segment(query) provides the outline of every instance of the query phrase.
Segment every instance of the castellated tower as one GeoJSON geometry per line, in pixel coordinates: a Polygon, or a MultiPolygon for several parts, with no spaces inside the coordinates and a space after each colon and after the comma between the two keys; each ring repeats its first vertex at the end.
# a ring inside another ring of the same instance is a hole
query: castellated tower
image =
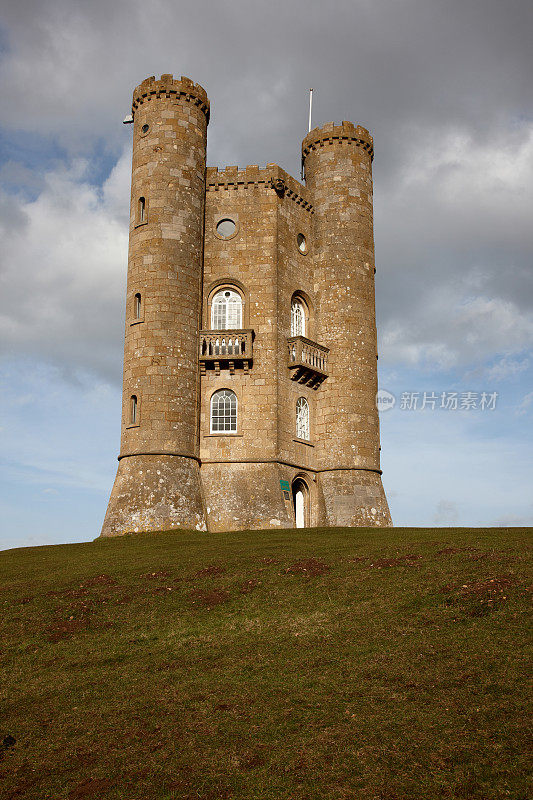
{"type": "Polygon", "coordinates": [[[179,528],[214,531],[321,526],[391,526],[379,465],[379,425],[375,402],[377,382],[372,205],[372,139],[365,129],[346,122],[312,130],[301,145],[306,183],[305,187],[276,165],[206,169],[206,133],[210,106],[205,91],[188,79],[163,75],[159,81],[149,77],[133,94],[133,159],[121,446],[118,471],[101,535],[179,528]]]}
{"type": "Polygon", "coordinates": [[[319,321],[318,339],[330,349],[329,376],[317,398],[317,460],[325,507],[326,524],[332,526],[390,525],[391,521],[381,481],[379,423],[375,400],[377,389],[377,337],[375,321],[372,154],[374,141],[366,129],[344,121],[339,127],[331,123],[311,131],[303,141],[302,152],[306,181],[314,206],[315,286],[319,321]]]}
{"type": "Polygon", "coordinates": [[[199,372],[197,346],[201,301],[206,154],[209,103],[204,89],[188,80],[174,81],[171,75],[163,75],[159,81],[147,79],[135,89],[133,97],[133,154],[127,290],[121,445],[118,470],[103,528],[103,534],[115,534],[133,530],[153,530],[180,527],[207,530],[199,476],[198,414],[199,372]]]}

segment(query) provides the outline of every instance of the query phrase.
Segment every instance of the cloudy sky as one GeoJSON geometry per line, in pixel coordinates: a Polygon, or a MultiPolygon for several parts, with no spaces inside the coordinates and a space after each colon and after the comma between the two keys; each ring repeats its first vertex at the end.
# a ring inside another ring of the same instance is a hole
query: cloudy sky
{"type": "Polygon", "coordinates": [[[313,125],[348,119],[369,127],[375,137],[375,219],[380,386],[396,396],[396,406],[381,414],[384,481],[395,525],[532,525],[533,309],[533,87],[531,57],[533,5],[529,0],[260,0],[4,0],[0,18],[0,292],[2,497],[0,547],[87,540],[98,536],[115,472],[119,441],[121,373],[131,145],[131,129],[121,121],[130,110],[132,88],[147,76],[166,72],[188,76],[205,86],[211,101],[208,163],[216,166],[277,163],[298,177],[301,140],[307,131],[308,88],[315,88],[313,125]]]}

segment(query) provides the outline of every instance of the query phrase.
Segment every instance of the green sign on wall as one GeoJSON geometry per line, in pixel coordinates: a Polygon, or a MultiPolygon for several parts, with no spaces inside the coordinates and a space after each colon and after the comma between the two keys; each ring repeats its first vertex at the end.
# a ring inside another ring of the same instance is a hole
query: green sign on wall
{"type": "Polygon", "coordinates": [[[284,480],[280,480],[280,486],[282,491],[290,491],[290,486],[289,482],[284,480]]]}

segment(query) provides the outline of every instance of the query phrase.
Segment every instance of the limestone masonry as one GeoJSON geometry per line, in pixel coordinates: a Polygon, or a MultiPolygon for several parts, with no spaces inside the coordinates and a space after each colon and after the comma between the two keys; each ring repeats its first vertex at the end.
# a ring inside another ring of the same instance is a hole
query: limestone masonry
{"type": "Polygon", "coordinates": [[[372,186],[373,141],[367,129],[349,122],[312,129],[301,144],[305,186],[276,165],[206,169],[206,139],[210,103],[203,88],[188,79],[164,75],[143,81],[133,93],[133,152],[126,316],[121,445],[118,468],[101,535],[183,528],[205,531],[322,526],[388,526],[392,524],[381,480],[378,414],[375,403],[377,384],[372,186]]]}

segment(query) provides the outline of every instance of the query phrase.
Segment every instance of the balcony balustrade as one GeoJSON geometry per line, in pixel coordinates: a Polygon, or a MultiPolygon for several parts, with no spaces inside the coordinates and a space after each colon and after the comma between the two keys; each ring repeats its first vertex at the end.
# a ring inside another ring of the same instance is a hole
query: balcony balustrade
{"type": "Polygon", "coordinates": [[[243,369],[245,373],[248,373],[253,361],[253,330],[249,329],[243,330],[200,330],[199,357],[201,374],[205,374],[207,369],[214,369],[216,374],[220,374],[220,368],[228,368],[232,375],[236,369],[243,369]]]}
{"type": "Polygon", "coordinates": [[[288,337],[288,367],[291,372],[291,379],[316,389],[328,377],[328,362],[329,348],[325,347],[302,336],[288,337]]]}

